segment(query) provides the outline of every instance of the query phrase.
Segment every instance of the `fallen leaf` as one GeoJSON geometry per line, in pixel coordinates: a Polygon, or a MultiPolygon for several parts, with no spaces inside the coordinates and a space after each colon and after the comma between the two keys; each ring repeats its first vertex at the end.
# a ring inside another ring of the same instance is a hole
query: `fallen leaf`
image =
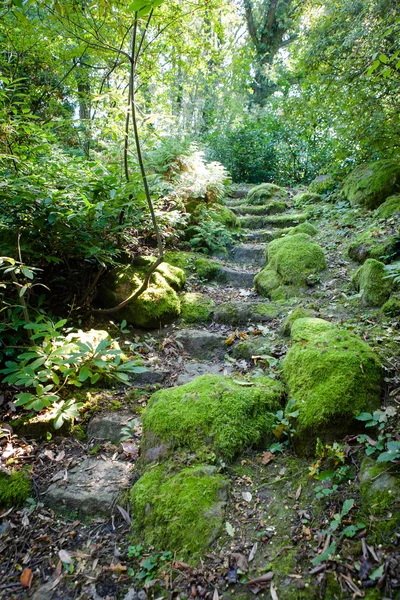
{"type": "Polygon", "coordinates": [[[219,600],[219,594],[216,588],[215,587],[213,595],[213,599],[211,600],[219,600]]]}
{"type": "Polygon", "coordinates": [[[233,538],[235,533],[235,529],[234,528],[231,524],[232,523],[226,522],[225,525],[226,530],[229,536],[233,538]]]}
{"type": "Polygon", "coordinates": [[[65,550],[64,551],[63,549],[58,552],[58,555],[62,563],[69,564],[73,564],[73,560],[69,553],[65,550]]]}
{"type": "Polygon", "coordinates": [[[266,465],[273,461],[275,458],[274,454],[271,452],[263,452],[261,461],[262,463],[262,464],[266,465]]]}
{"type": "Polygon", "coordinates": [[[302,486],[300,485],[297,490],[296,493],[295,498],[297,501],[300,497],[302,492],[302,486]]]}
{"type": "Polygon", "coordinates": [[[130,455],[136,456],[138,452],[138,449],[136,444],[131,442],[122,442],[121,445],[123,450],[125,454],[130,455]]]}
{"type": "Polygon", "coordinates": [[[115,564],[111,564],[109,568],[112,572],[122,572],[127,571],[127,566],[120,564],[122,563],[117,563],[115,564]]]}
{"type": "Polygon", "coordinates": [[[22,587],[26,588],[30,588],[32,583],[33,578],[33,574],[32,570],[28,568],[24,568],[20,577],[20,582],[22,587]]]}
{"type": "Polygon", "coordinates": [[[242,497],[247,503],[251,502],[252,498],[252,494],[249,492],[242,492],[242,497]]]}
{"type": "Polygon", "coordinates": [[[63,449],[57,456],[55,459],[56,462],[61,462],[65,457],[65,452],[63,449]]]}
{"type": "Polygon", "coordinates": [[[271,582],[270,591],[271,596],[272,600],[279,600],[276,590],[275,586],[274,586],[273,582],[271,582]]]}
{"type": "Polygon", "coordinates": [[[259,577],[253,579],[246,582],[247,583],[245,584],[250,586],[256,584],[262,584],[269,581],[273,578],[274,574],[273,572],[269,572],[259,577]]]}
{"type": "Polygon", "coordinates": [[[248,564],[248,562],[246,558],[243,554],[237,553],[233,553],[231,556],[232,560],[236,563],[238,569],[240,569],[243,573],[247,573],[249,569],[248,564]]]}
{"type": "Polygon", "coordinates": [[[312,540],[313,535],[312,537],[311,529],[303,525],[303,534],[306,538],[308,541],[312,540]]]}
{"type": "Polygon", "coordinates": [[[117,504],[117,507],[123,518],[127,523],[127,524],[131,524],[131,518],[129,514],[124,508],[117,504]]]}
{"type": "Polygon", "coordinates": [[[248,561],[251,562],[254,558],[256,554],[258,546],[258,545],[257,541],[253,546],[251,551],[249,555],[248,561]]]}

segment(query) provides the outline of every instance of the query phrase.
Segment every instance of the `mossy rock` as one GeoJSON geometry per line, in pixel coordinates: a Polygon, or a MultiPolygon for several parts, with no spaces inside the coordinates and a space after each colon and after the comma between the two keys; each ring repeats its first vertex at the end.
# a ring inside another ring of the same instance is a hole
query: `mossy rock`
{"type": "Polygon", "coordinates": [[[148,471],[136,482],[131,491],[131,499],[134,533],[144,544],[176,554],[176,558],[190,561],[195,563],[222,533],[229,481],[217,472],[215,467],[204,465],[187,468],[177,472],[169,472],[169,464],[162,464],[148,471]]]}
{"type": "Polygon", "coordinates": [[[311,240],[309,235],[302,233],[298,233],[274,240],[268,245],[268,262],[267,267],[257,274],[254,280],[256,290],[262,295],[272,298],[275,291],[282,286],[293,286],[293,288],[300,288],[306,286],[310,279],[313,279],[326,268],[325,256],[322,248],[311,240]]]}
{"type": "Polygon", "coordinates": [[[205,375],[196,378],[188,384],[158,391],[151,398],[143,414],[143,456],[148,462],[154,455],[154,448],[162,448],[162,452],[179,448],[197,453],[203,448],[208,448],[215,453],[227,459],[231,459],[247,447],[257,445],[271,437],[274,419],[272,413],[279,409],[283,389],[280,383],[267,377],[254,378],[250,381],[216,375],[205,375]]]}
{"type": "Polygon", "coordinates": [[[298,206],[300,207],[306,205],[313,204],[317,203],[321,201],[321,195],[316,193],[307,192],[304,192],[297,194],[293,197],[292,201],[294,206],[298,206]]]}
{"type": "Polygon", "coordinates": [[[185,272],[190,271],[194,271],[194,263],[197,258],[200,258],[198,253],[182,251],[177,250],[175,251],[167,251],[164,258],[165,262],[175,267],[179,268],[185,272]]]}
{"type": "Polygon", "coordinates": [[[258,302],[236,302],[238,301],[220,304],[215,311],[214,320],[218,323],[234,326],[241,326],[246,325],[250,322],[265,322],[270,321],[277,317],[279,313],[279,308],[272,304],[266,302],[262,303],[258,302]]]}
{"type": "Polygon", "coordinates": [[[269,354],[271,350],[267,338],[260,338],[250,339],[240,342],[232,347],[232,356],[237,359],[242,359],[249,360],[253,358],[251,357],[259,356],[263,354],[269,354]]]}
{"type": "Polygon", "coordinates": [[[380,307],[389,299],[393,284],[390,279],[386,279],[385,264],[374,259],[367,259],[365,263],[360,267],[352,278],[352,282],[354,286],[360,294],[361,302],[364,306],[380,307]]]}
{"type": "Polygon", "coordinates": [[[334,439],[348,431],[354,416],[363,411],[370,412],[379,408],[383,382],[382,367],[376,353],[363,341],[353,334],[341,329],[326,321],[314,318],[299,318],[292,324],[292,338],[294,342],[283,360],[283,376],[287,386],[289,399],[295,401],[291,411],[299,411],[296,425],[298,448],[307,451],[316,437],[328,440],[334,439]]]}
{"type": "Polygon", "coordinates": [[[0,508],[15,507],[21,506],[31,495],[31,483],[29,475],[26,469],[18,471],[14,470],[9,474],[0,471],[0,508]]]}
{"type": "Polygon", "coordinates": [[[221,277],[222,266],[219,262],[205,258],[197,258],[194,263],[194,268],[197,275],[200,278],[207,281],[218,279],[221,277]]]}
{"type": "Polygon", "coordinates": [[[237,229],[240,227],[240,223],[236,215],[232,210],[225,206],[216,202],[211,203],[197,200],[192,200],[185,205],[186,212],[190,214],[190,224],[193,225],[197,224],[204,219],[204,215],[206,214],[208,218],[224,226],[229,229],[237,229]]]}
{"type": "MultiPolygon", "coordinates": [[[[380,463],[376,462],[370,458],[365,458],[362,462],[359,474],[361,502],[363,510],[368,514],[374,516],[374,528],[381,535],[386,536],[392,534],[400,524],[400,480],[398,470],[396,475],[395,465],[390,465],[390,463],[380,463]]],[[[376,541],[383,541],[379,539],[376,541]]]]}
{"type": "MultiPolygon", "coordinates": [[[[164,260],[156,269],[155,274],[160,274],[172,288],[178,291],[182,289],[186,282],[186,275],[184,270],[178,267],[172,265],[164,260]]],[[[134,269],[134,274],[143,279],[147,271],[156,260],[155,256],[137,256],[133,262],[133,266],[138,268],[134,269]]],[[[129,269],[129,266],[124,268],[129,269]]]]}
{"type": "Polygon", "coordinates": [[[181,317],[186,324],[207,323],[211,321],[215,306],[215,302],[210,298],[198,293],[194,293],[186,293],[181,299],[181,317]]]}
{"type": "Polygon", "coordinates": [[[394,295],[388,299],[382,307],[382,313],[387,316],[396,317],[400,316],[400,295],[394,295]]]}
{"type": "Polygon", "coordinates": [[[359,263],[363,263],[366,259],[371,258],[387,263],[391,261],[393,256],[398,248],[398,243],[395,236],[389,235],[385,229],[374,226],[359,234],[348,247],[348,254],[351,259],[359,263]]]}
{"type": "Polygon", "coordinates": [[[399,194],[388,197],[385,202],[378,207],[375,212],[375,217],[379,219],[388,219],[400,214],[400,194],[399,194]]]}
{"type": "Polygon", "coordinates": [[[274,184],[268,183],[264,183],[254,187],[249,191],[247,196],[247,200],[249,204],[267,204],[272,201],[284,201],[288,195],[286,190],[274,184]]]}
{"type": "Polygon", "coordinates": [[[347,176],[343,183],[342,193],[347,200],[353,205],[359,205],[367,209],[374,209],[378,207],[390,196],[400,190],[400,162],[391,160],[382,160],[376,162],[359,165],[347,176]]]}
{"type": "MultiPolygon", "coordinates": [[[[164,263],[161,270],[157,269],[151,277],[149,287],[138,299],[130,301],[115,314],[121,321],[125,319],[128,323],[145,328],[156,328],[171,322],[179,316],[181,309],[179,297],[171,284],[177,288],[181,288],[185,279],[184,272],[180,269],[164,263]]],[[[142,283],[145,269],[129,265],[114,270],[101,286],[98,298],[102,306],[106,308],[115,307],[132,294],[134,290],[138,289],[142,283]]]]}
{"type": "Polygon", "coordinates": [[[309,185],[309,191],[314,194],[321,195],[326,195],[333,191],[336,186],[336,182],[332,176],[328,174],[323,174],[325,175],[320,175],[315,178],[309,185]]]}
{"type": "Polygon", "coordinates": [[[282,325],[282,332],[284,336],[290,336],[293,323],[300,318],[306,318],[315,316],[312,310],[308,309],[304,307],[297,307],[290,313],[284,321],[282,325]]]}
{"type": "Polygon", "coordinates": [[[296,226],[282,231],[286,235],[295,235],[298,233],[304,233],[312,237],[318,234],[318,230],[315,226],[308,222],[304,222],[296,226]]]}

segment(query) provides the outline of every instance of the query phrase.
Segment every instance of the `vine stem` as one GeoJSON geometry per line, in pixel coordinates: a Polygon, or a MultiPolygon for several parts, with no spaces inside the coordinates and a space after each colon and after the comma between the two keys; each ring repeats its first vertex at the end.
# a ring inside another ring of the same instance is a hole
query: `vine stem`
{"type": "MultiPolygon", "coordinates": [[[[158,257],[148,270],[141,286],[128,297],[116,306],[111,308],[94,310],[94,312],[104,314],[111,314],[116,312],[125,306],[129,302],[137,299],[148,287],[151,276],[164,259],[164,250],[162,241],[152,200],[142,153],[138,128],[135,100],[135,82],[136,68],[140,52],[153,12],[151,10],[136,53],[136,45],[138,18],[137,11],[134,16],[134,24],[130,56],[130,72],[128,96],[128,102],[130,110],[128,110],[125,125],[124,156],[124,164],[125,178],[129,182],[128,158],[129,138],[129,123],[131,114],[133,127],[136,151],[146,198],[156,236],[158,253],[158,257]]],[[[123,213],[120,214],[120,223],[123,218],[123,213]]]]}

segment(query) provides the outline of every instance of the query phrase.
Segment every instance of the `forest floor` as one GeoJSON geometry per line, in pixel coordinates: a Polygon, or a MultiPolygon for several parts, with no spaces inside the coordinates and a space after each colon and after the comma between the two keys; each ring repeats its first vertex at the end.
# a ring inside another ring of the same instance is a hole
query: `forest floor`
{"type": "MultiPolygon", "coordinates": [[[[328,497],[317,498],[320,482],[308,476],[309,468],[316,457],[301,458],[290,447],[282,454],[273,454],[265,448],[243,454],[234,464],[224,466],[232,484],[226,511],[226,530],[195,568],[163,553],[163,547],[141,555],[130,529],[129,501],[127,495],[115,504],[111,516],[83,517],[78,507],[66,513],[47,501],[48,486],[67,487],[70,470],[84,461],[126,466],[134,481],[141,437],[140,414],[154,390],[184,383],[197,375],[211,372],[242,374],[266,373],[279,378],[279,360],[285,355],[290,341],[282,333],[282,325],[289,312],[299,306],[307,307],[319,317],[342,324],[359,335],[375,349],[384,363],[386,387],[384,405],[398,409],[400,398],[399,355],[400,323],[386,317],[377,309],[365,309],[351,286],[351,277],[358,266],[347,257],[348,243],[373,220],[357,209],[322,202],[315,207],[290,208],[286,215],[296,221],[302,220],[301,211],[319,229],[315,239],[325,250],[329,269],[302,296],[276,305],[276,315],[261,324],[255,321],[224,323],[213,321],[209,326],[183,327],[179,323],[155,332],[131,331],[120,336],[120,344],[133,344],[156,375],[153,383],[140,382],[129,388],[90,391],[87,395],[86,421],[94,415],[97,421],[85,439],[67,435],[43,441],[13,435],[2,447],[2,460],[11,458],[31,466],[36,496],[29,507],[2,512],[0,530],[0,598],[12,599],[59,600],[63,599],[128,600],[151,598],[207,598],[211,600],[258,597],[265,598],[400,598],[400,534],[386,536],[372,515],[363,513],[360,502],[360,467],[365,454],[357,440],[357,430],[343,441],[346,463],[351,468],[351,478],[328,497]],[[311,562],[331,542],[326,530],[346,499],[354,500],[354,510],[345,518],[347,524],[363,525],[352,538],[344,537],[330,561],[311,562]],[[111,415],[112,427],[124,425],[129,419],[136,419],[132,438],[125,442],[95,438],[103,415],[111,415]],[[261,358],[235,356],[234,350],[244,339],[266,342],[261,358]],[[206,357],[211,341],[215,352],[206,357]]],[[[266,226],[249,230],[243,263],[234,248],[226,265],[240,274],[226,284],[204,283],[190,276],[186,289],[213,298],[218,305],[230,302],[246,303],[264,301],[253,290],[251,273],[259,271],[266,226]]],[[[400,500],[399,493],[381,520],[390,519],[400,500]]],[[[395,229],[396,222],[386,222],[387,233],[395,229]]],[[[227,200],[233,209],[244,200],[227,200]]],[[[97,481],[100,490],[108,482],[97,481]]]]}

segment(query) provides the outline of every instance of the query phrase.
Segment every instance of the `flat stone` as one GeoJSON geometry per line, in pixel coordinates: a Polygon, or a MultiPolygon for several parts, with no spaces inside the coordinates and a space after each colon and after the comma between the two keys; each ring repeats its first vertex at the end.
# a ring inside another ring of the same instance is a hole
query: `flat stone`
{"type": "Polygon", "coordinates": [[[229,198],[237,199],[241,199],[247,197],[248,193],[252,186],[247,186],[240,189],[235,189],[230,191],[229,194],[229,198]]]}
{"type": "Polygon", "coordinates": [[[268,216],[263,218],[263,225],[272,227],[282,229],[295,226],[307,220],[307,215],[300,213],[287,216],[289,215],[268,216]]]}
{"type": "Polygon", "coordinates": [[[66,481],[60,480],[51,484],[43,497],[43,503],[59,511],[65,510],[78,512],[85,515],[93,516],[110,514],[114,503],[118,497],[129,486],[133,468],[132,464],[106,459],[98,459],[93,457],[85,459],[78,465],[68,470],[66,481]]]}
{"type": "Polygon", "coordinates": [[[134,419],[134,415],[127,411],[112,411],[108,412],[103,412],[96,415],[92,418],[88,425],[88,435],[89,439],[94,438],[100,440],[106,440],[112,442],[112,443],[119,442],[121,438],[121,429],[134,419]]]}
{"type": "Polygon", "coordinates": [[[265,253],[266,247],[262,244],[242,244],[233,248],[231,253],[232,261],[239,264],[251,264],[259,266],[263,266],[266,261],[265,253]]]}
{"type": "Polygon", "coordinates": [[[280,233],[279,231],[266,230],[262,229],[258,229],[245,232],[245,241],[257,242],[262,243],[262,242],[267,243],[279,237],[280,233]]]}
{"type": "Polygon", "coordinates": [[[216,308],[214,315],[214,322],[234,326],[248,325],[251,322],[258,323],[271,321],[277,317],[279,313],[279,309],[273,304],[266,302],[247,302],[234,301],[221,304],[216,308]]]}
{"type": "Polygon", "coordinates": [[[226,350],[225,337],[219,334],[209,332],[204,330],[188,329],[182,329],[175,337],[177,342],[181,343],[185,351],[193,358],[206,359],[210,359],[216,356],[222,357],[225,353],[226,350]]]}
{"type": "Polygon", "coordinates": [[[247,228],[252,229],[261,228],[264,226],[264,222],[266,218],[267,217],[261,216],[255,216],[251,215],[251,216],[247,215],[249,216],[240,216],[238,217],[240,224],[242,228],[247,228]]]}
{"type": "Polygon", "coordinates": [[[170,372],[166,370],[152,370],[150,369],[144,372],[135,374],[130,378],[132,382],[138,385],[153,385],[158,383],[162,383],[170,374],[170,372]]]}
{"type": "Polygon", "coordinates": [[[257,270],[241,270],[228,267],[222,267],[218,275],[218,280],[222,282],[230,284],[232,287],[241,288],[253,288],[254,286],[253,280],[255,276],[258,272],[257,270]]]}
{"type": "Polygon", "coordinates": [[[177,384],[182,385],[188,383],[197,377],[203,375],[209,374],[213,374],[230,375],[233,370],[231,365],[225,364],[221,364],[214,362],[190,362],[185,364],[184,372],[179,375],[177,379],[177,384]]]}

